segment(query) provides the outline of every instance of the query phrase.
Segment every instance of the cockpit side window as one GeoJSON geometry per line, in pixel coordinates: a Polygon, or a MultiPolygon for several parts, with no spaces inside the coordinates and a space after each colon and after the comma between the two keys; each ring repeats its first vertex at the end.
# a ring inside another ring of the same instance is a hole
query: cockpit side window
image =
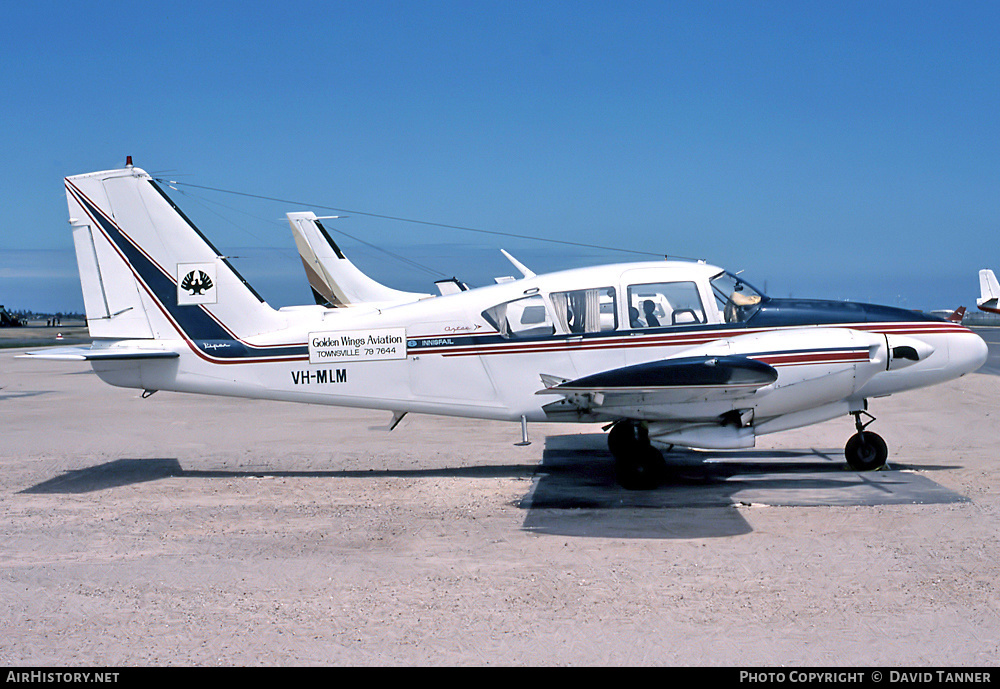
{"type": "Polygon", "coordinates": [[[726,323],[741,323],[745,322],[756,313],[761,302],[764,298],[763,294],[738,277],[727,272],[723,272],[711,278],[711,285],[720,312],[723,312],[726,323]]]}
{"type": "Polygon", "coordinates": [[[631,285],[628,289],[629,321],[630,328],[648,328],[697,324],[707,323],[707,318],[702,301],[695,283],[690,281],[642,284],[631,285]]]}
{"type": "Polygon", "coordinates": [[[603,287],[551,293],[550,298],[557,324],[563,331],[571,333],[590,333],[613,330],[617,328],[617,309],[615,288],[603,287]]]}
{"type": "Polygon", "coordinates": [[[500,304],[482,312],[483,317],[505,338],[514,339],[545,336],[554,334],[555,328],[544,301],[541,295],[536,294],[531,296],[500,304]]]}

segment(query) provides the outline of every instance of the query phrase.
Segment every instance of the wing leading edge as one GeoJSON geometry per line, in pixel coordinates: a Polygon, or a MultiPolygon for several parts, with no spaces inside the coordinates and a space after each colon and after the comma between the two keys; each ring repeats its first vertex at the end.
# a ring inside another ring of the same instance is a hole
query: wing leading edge
{"type": "Polygon", "coordinates": [[[541,391],[537,394],[559,394],[566,392],[653,392],[664,389],[691,388],[702,390],[709,388],[736,389],[756,389],[775,382],[778,374],[775,368],[763,362],[740,356],[696,356],[654,361],[601,372],[570,381],[565,381],[541,391]]]}
{"type": "Polygon", "coordinates": [[[705,355],[662,360],[633,365],[601,372],[572,380],[562,380],[547,376],[542,377],[547,387],[535,394],[563,395],[563,399],[545,406],[546,412],[552,415],[568,412],[596,412],[634,403],[640,395],[643,403],[652,406],[683,402],[695,399],[729,399],[754,392],[774,383],[778,377],[778,371],[769,364],[742,356],[713,356],[705,355]]]}

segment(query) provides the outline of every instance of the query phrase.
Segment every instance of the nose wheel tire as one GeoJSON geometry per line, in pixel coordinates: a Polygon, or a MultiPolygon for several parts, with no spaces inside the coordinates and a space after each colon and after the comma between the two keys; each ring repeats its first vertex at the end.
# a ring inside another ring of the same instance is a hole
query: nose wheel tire
{"type": "Polygon", "coordinates": [[[879,469],[885,465],[888,454],[887,446],[882,437],[873,432],[861,431],[851,437],[845,447],[845,457],[850,467],[857,471],[869,471],[879,469]]]}

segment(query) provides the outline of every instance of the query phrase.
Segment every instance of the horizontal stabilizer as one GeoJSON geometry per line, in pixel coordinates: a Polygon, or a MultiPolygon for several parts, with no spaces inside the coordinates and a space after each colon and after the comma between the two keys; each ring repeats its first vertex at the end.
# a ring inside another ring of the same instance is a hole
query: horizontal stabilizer
{"type": "Polygon", "coordinates": [[[469,290],[468,286],[454,277],[447,279],[436,281],[434,281],[441,295],[445,296],[449,294],[453,294],[469,290]]]}
{"type": "Polygon", "coordinates": [[[174,351],[157,350],[121,347],[105,348],[79,347],[60,347],[28,352],[18,357],[65,361],[124,360],[174,358],[180,357],[178,353],[174,351]]]}

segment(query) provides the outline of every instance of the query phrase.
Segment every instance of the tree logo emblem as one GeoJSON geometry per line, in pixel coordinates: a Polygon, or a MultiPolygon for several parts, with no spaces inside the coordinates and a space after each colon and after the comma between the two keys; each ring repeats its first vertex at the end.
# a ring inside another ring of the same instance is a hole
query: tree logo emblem
{"type": "Polygon", "coordinates": [[[212,288],[213,283],[209,275],[202,271],[198,270],[193,270],[186,274],[179,286],[193,296],[198,295],[202,295],[208,290],[212,288]]]}

